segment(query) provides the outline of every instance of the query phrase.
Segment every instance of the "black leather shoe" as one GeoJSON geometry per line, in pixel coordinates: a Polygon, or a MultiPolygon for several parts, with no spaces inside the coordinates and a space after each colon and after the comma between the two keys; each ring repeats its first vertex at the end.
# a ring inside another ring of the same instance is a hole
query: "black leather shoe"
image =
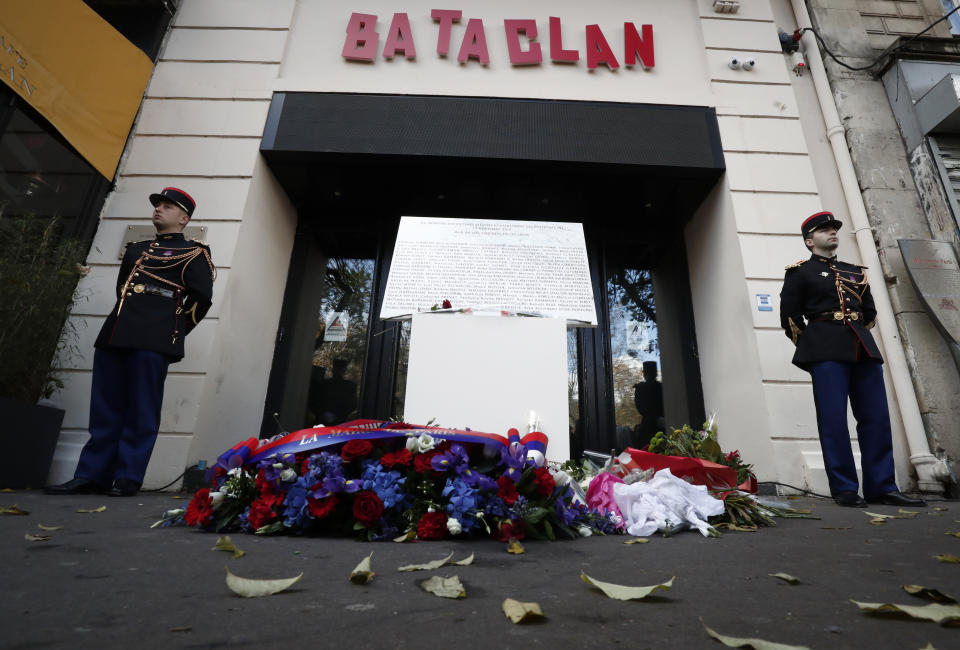
{"type": "Polygon", "coordinates": [[[921,499],[908,497],[897,491],[894,491],[869,499],[869,503],[893,506],[908,507],[926,507],[926,502],[921,499]]]}
{"type": "Polygon", "coordinates": [[[862,508],[867,506],[866,501],[855,492],[840,492],[833,498],[838,505],[845,507],[851,507],[862,508]]]}
{"type": "Polygon", "coordinates": [[[140,488],[140,484],[130,480],[124,479],[116,479],[112,488],[108,493],[109,496],[116,497],[126,497],[135,496],[140,488]]]}
{"type": "Polygon", "coordinates": [[[75,478],[64,483],[56,485],[46,486],[43,491],[47,494],[61,495],[84,494],[104,494],[105,488],[96,482],[81,478],[75,478]]]}

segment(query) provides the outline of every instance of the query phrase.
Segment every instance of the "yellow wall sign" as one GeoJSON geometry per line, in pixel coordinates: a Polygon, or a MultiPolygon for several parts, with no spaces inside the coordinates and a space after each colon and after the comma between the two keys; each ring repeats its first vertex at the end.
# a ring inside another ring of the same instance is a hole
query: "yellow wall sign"
{"type": "Polygon", "coordinates": [[[153,68],[149,58],[80,0],[0,0],[0,78],[56,127],[84,158],[106,178],[113,179],[118,162],[153,68]]]}

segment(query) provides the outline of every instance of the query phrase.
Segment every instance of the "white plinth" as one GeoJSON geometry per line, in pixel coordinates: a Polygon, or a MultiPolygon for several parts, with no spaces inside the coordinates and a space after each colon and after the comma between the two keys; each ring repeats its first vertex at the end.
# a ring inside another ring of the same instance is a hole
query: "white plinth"
{"type": "Polygon", "coordinates": [[[510,427],[526,434],[530,410],[540,418],[539,430],[549,437],[547,459],[561,462],[569,458],[566,323],[560,318],[529,318],[422,313],[413,315],[404,417],[407,422],[422,424],[433,418],[441,426],[474,430],[505,435],[510,427]]]}

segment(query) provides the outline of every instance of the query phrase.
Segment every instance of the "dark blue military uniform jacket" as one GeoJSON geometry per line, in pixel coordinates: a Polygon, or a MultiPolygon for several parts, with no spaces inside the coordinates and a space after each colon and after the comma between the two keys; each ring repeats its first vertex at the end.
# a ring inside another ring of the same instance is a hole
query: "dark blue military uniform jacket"
{"type": "Polygon", "coordinates": [[[781,327],[797,347],[792,362],[803,370],[815,363],[825,361],[869,361],[882,362],[882,358],[870,331],[876,320],[876,310],[867,280],[864,267],[813,254],[809,259],[787,267],[780,302],[781,327]]]}
{"type": "Polygon", "coordinates": [[[150,350],[162,353],[177,361],[184,357],[184,338],[199,322],[210,308],[215,271],[208,246],[204,243],[185,239],[182,233],[156,235],[155,239],[129,243],[120,266],[117,284],[117,301],[100,332],[94,347],[150,350]]]}

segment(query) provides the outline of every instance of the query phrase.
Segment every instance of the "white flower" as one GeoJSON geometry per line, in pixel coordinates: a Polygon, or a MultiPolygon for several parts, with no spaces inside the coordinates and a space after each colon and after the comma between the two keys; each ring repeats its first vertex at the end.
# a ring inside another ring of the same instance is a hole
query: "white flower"
{"type": "Polygon", "coordinates": [[[453,535],[457,535],[462,532],[462,528],[461,524],[458,519],[451,517],[447,519],[447,527],[449,532],[453,535]]]}
{"type": "Polygon", "coordinates": [[[572,477],[569,474],[562,470],[557,470],[553,473],[553,477],[556,485],[561,487],[568,484],[572,481],[572,477]]]}
{"type": "Polygon", "coordinates": [[[176,517],[183,514],[186,510],[183,508],[179,508],[166,511],[166,517],[176,517]]]}
{"type": "Polygon", "coordinates": [[[436,440],[431,436],[425,433],[415,438],[412,437],[407,439],[406,448],[414,454],[427,452],[433,450],[436,446],[436,440]]]}
{"type": "Polygon", "coordinates": [[[225,497],[224,493],[219,491],[209,492],[211,507],[216,508],[224,501],[225,497]]]}
{"type": "Polygon", "coordinates": [[[278,462],[277,463],[273,463],[272,466],[275,469],[281,469],[283,468],[283,464],[278,462]]]}
{"type": "Polygon", "coordinates": [[[291,483],[295,481],[297,477],[296,471],[291,468],[286,468],[281,472],[280,477],[280,481],[287,483],[291,483]]]}
{"type": "Polygon", "coordinates": [[[583,537],[588,537],[592,535],[592,532],[590,528],[582,525],[578,529],[579,534],[583,537]]]}

